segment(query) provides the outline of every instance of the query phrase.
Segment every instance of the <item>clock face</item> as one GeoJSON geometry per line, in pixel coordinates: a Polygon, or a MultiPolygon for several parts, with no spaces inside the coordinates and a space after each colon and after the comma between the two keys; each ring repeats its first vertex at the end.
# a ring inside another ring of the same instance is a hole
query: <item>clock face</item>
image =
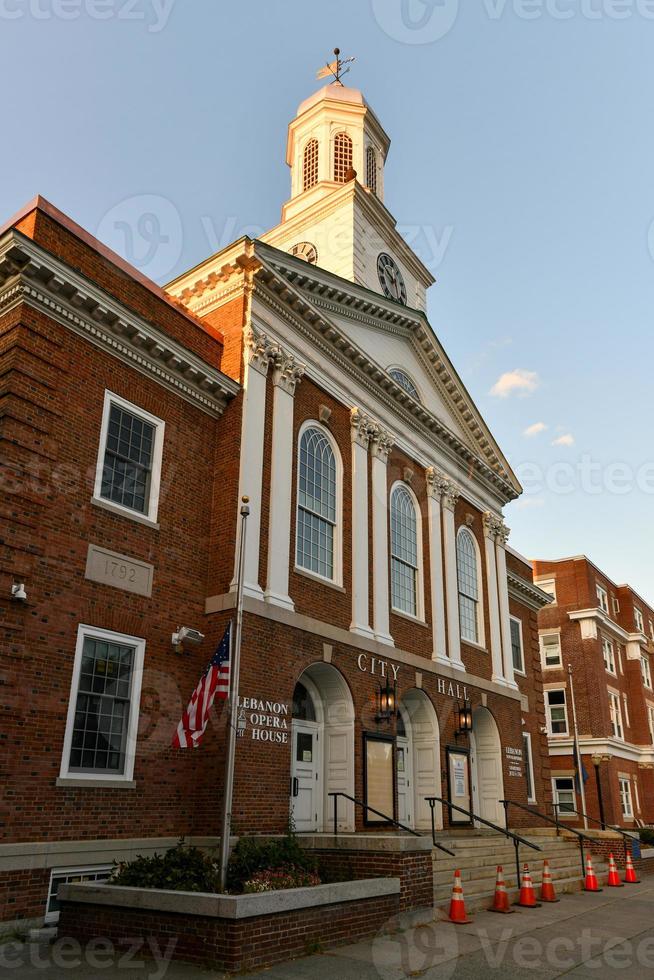
{"type": "Polygon", "coordinates": [[[402,274],[395,260],[389,254],[381,252],[378,257],[377,266],[379,281],[383,292],[387,297],[403,304],[407,303],[407,295],[406,288],[402,274]]]}
{"type": "Polygon", "coordinates": [[[312,243],[304,241],[296,244],[291,248],[291,254],[304,260],[311,264],[317,264],[318,255],[316,247],[312,243]]]}

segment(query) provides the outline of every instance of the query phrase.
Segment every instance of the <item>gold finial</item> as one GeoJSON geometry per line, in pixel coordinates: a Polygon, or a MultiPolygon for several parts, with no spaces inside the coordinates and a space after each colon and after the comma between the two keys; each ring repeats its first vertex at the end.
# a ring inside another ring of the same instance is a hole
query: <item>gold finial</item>
{"type": "Polygon", "coordinates": [[[335,56],[335,61],[327,64],[317,72],[317,78],[321,79],[331,75],[335,81],[342,84],[341,77],[349,71],[351,64],[356,60],[354,56],[343,59],[340,58],[340,50],[337,46],[333,52],[335,56]]]}

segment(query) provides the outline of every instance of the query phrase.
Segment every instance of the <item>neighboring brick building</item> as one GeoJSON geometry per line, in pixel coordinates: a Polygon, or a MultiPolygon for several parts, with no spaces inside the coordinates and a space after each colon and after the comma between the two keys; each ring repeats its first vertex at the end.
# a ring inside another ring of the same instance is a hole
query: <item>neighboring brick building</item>
{"type": "Polygon", "coordinates": [[[540,611],[539,623],[553,788],[562,816],[583,805],[574,776],[573,727],[569,666],[572,671],[580,751],[587,778],[584,784],[586,811],[597,822],[603,817],[607,823],[627,828],[654,822],[654,691],[652,685],[654,646],[654,610],[628,585],[618,586],[585,556],[533,563],[537,584],[552,596],[552,603],[540,611]]]}

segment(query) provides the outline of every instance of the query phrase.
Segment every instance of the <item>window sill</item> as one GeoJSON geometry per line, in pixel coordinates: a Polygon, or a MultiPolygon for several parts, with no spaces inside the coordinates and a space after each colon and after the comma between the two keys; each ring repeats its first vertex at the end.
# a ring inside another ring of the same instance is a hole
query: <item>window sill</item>
{"type": "Polygon", "coordinates": [[[518,675],[522,677],[526,677],[526,671],[524,670],[518,670],[515,666],[513,670],[514,674],[514,675],[518,675]]]}
{"type": "Polygon", "coordinates": [[[61,776],[56,779],[56,787],[79,788],[88,788],[135,789],[137,784],[135,780],[126,780],[97,777],[82,778],[70,776],[61,776]]]}
{"type": "Polygon", "coordinates": [[[106,500],[95,497],[91,497],[91,505],[123,517],[155,530],[159,530],[160,526],[157,522],[136,512],[132,512],[127,509],[106,500]]]}
{"type": "Polygon", "coordinates": [[[405,612],[393,607],[392,606],[390,611],[392,615],[395,615],[408,621],[416,625],[421,626],[426,629],[430,628],[428,623],[424,619],[405,612]]]}
{"type": "Polygon", "coordinates": [[[346,594],[346,589],[342,586],[319,575],[302,568],[295,566],[294,571],[296,574],[311,580],[343,594],[346,594]]]}
{"type": "Polygon", "coordinates": [[[550,665],[543,664],[542,667],[543,670],[559,670],[563,669],[563,665],[561,664],[548,664],[550,665]]]}
{"type": "Polygon", "coordinates": [[[476,642],[460,637],[460,641],[462,646],[466,646],[478,651],[488,654],[489,652],[486,646],[476,642]]]}

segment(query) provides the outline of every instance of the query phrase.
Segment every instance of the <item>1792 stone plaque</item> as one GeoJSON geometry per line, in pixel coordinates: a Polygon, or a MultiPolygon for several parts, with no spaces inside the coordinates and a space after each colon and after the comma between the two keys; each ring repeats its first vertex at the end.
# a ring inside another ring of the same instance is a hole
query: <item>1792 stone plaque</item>
{"type": "Polygon", "coordinates": [[[108,550],[95,545],[90,544],[88,548],[86,571],[85,575],[87,579],[98,582],[140,595],[150,597],[152,591],[153,565],[108,550]]]}

